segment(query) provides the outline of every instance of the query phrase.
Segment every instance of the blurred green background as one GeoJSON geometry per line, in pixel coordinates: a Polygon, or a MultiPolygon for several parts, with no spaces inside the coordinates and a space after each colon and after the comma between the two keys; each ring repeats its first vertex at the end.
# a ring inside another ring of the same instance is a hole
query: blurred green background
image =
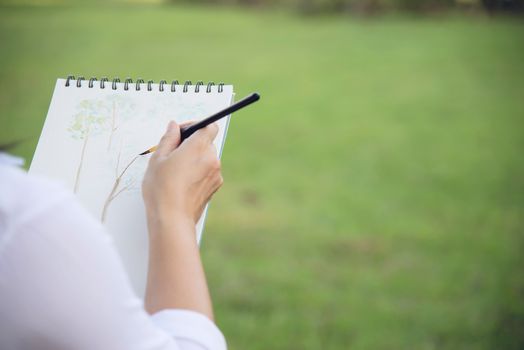
{"type": "Polygon", "coordinates": [[[224,186],[211,205],[202,250],[219,323],[232,349],[520,349],[524,347],[524,26],[522,17],[494,13],[489,16],[478,2],[462,1],[448,8],[450,2],[426,1],[424,6],[386,6],[384,1],[338,1],[345,6],[305,1],[282,5],[274,2],[251,1],[251,6],[236,6],[240,1],[225,6],[160,3],[82,5],[56,1],[3,1],[0,10],[0,143],[22,140],[12,151],[30,161],[44,121],[55,80],[68,74],[101,77],[219,81],[234,84],[238,97],[259,90],[262,102],[232,121],[223,157],[224,186]]]}

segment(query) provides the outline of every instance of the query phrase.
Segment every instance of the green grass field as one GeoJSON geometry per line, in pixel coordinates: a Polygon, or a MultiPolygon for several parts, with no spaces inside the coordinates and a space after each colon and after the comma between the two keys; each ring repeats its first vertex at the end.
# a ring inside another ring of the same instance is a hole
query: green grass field
{"type": "Polygon", "coordinates": [[[163,79],[222,81],[234,84],[238,97],[258,90],[264,99],[248,113],[233,120],[223,157],[224,187],[212,202],[202,249],[220,326],[226,335],[231,349],[520,349],[524,348],[524,56],[524,22],[511,19],[465,18],[454,16],[435,18],[388,17],[368,20],[345,18],[301,18],[286,14],[228,9],[138,6],[98,8],[0,7],[0,142],[25,139],[14,151],[30,160],[45,118],[55,79],[73,73],[77,75],[163,79]]]}

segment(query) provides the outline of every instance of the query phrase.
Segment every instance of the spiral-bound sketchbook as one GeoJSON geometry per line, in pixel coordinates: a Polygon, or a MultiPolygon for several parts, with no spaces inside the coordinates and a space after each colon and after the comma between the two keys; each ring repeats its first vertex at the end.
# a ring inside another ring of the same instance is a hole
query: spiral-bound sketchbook
{"type": "MultiPolygon", "coordinates": [[[[86,209],[106,227],[117,247],[137,295],[144,296],[147,267],[148,243],[145,213],[141,192],[141,183],[150,155],[137,157],[139,153],[157,144],[171,119],[181,123],[185,121],[202,119],[230,105],[234,95],[232,85],[199,82],[193,85],[188,81],[180,85],[177,81],[169,83],[127,79],[124,81],[92,78],[87,81],[82,78],[68,77],[57,81],[49,109],[37,147],[28,172],[57,180],[73,191],[86,209]]],[[[214,141],[219,157],[225,141],[229,117],[218,121],[219,133],[214,141]]],[[[207,207],[197,225],[197,241],[201,239],[207,207]]]]}

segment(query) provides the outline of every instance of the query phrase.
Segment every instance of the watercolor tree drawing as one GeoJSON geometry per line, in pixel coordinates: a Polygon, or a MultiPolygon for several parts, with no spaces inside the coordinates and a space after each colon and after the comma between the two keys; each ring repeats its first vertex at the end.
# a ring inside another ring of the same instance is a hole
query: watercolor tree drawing
{"type": "Polygon", "coordinates": [[[109,114],[107,118],[109,132],[107,148],[107,151],[110,151],[112,146],[115,134],[121,125],[123,123],[127,120],[133,116],[134,109],[135,105],[130,101],[126,98],[120,95],[111,95],[106,98],[108,113],[109,114]]]}
{"type": "Polygon", "coordinates": [[[183,99],[177,96],[173,97],[167,96],[158,96],[147,111],[147,116],[154,116],[153,120],[165,122],[166,124],[171,120],[175,120],[179,124],[190,121],[195,121],[203,118],[209,115],[206,111],[205,105],[203,102],[189,103],[183,99]]]}
{"type": "Polygon", "coordinates": [[[138,157],[134,156],[120,171],[120,166],[122,155],[123,137],[126,136],[125,128],[125,124],[135,116],[135,104],[127,98],[117,95],[111,95],[106,98],[106,102],[108,106],[109,112],[107,123],[109,134],[108,138],[107,151],[112,154],[111,149],[117,134],[124,134],[120,136],[121,141],[120,148],[116,156],[115,179],[109,193],[105,199],[102,209],[101,216],[101,221],[106,222],[108,209],[111,203],[120,195],[124,192],[129,190],[134,185],[134,180],[128,176],[129,174],[128,170],[138,157]]]}
{"type": "Polygon", "coordinates": [[[79,162],[76,171],[73,190],[76,194],[79,188],[82,169],[85,161],[85,157],[88,144],[91,137],[99,133],[103,130],[106,119],[107,108],[104,102],[100,100],[82,100],[77,107],[78,112],[74,115],[70,124],[67,130],[73,139],[82,141],[81,154],[80,152],[79,162]]]}
{"type": "Polygon", "coordinates": [[[125,165],[120,172],[120,167],[121,149],[118,154],[117,159],[115,170],[115,179],[112,187],[110,192],[106,198],[102,209],[101,216],[101,222],[104,223],[107,217],[107,212],[110,205],[119,195],[128,190],[132,187],[134,183],[133,179],[125,178],[126,173],[131,166],[137,159],[139,157],[138,155],[134,157],[125,165]],[[128,181],[124,183],[126,179],[128,181]]]}

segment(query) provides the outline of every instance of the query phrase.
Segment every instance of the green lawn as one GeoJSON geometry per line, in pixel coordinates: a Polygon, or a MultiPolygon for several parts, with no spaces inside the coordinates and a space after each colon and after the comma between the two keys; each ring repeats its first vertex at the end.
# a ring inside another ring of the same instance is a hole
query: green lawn
{"type": "Polygon", "coordinates": [[[0,8],[0,142],[24,139],[14,152],[30,159],[47,111],[55,79],[67,75],[141,77],[146,79],[211,80],[233,83],[239,97],[256,90],[262,94],[262,102],[232,121],[223,159],[225,186],[212,202],[202,249],[218,319],[232,350],[283,349],[518,349],[524,348],[524,39],[524,22],[510,19],[442,17],[429,19],[390,17],[372,20],[339,18],[298,18],[289,15],[220,9],[139,6],[99,8],[0,8]]]}

